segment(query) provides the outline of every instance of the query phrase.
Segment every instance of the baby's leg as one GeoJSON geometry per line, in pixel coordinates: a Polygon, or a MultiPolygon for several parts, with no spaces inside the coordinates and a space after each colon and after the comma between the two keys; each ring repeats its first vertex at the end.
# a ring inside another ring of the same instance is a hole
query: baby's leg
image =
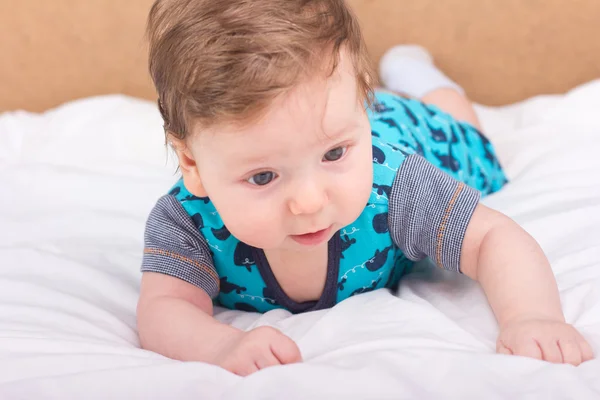
{"type": "Polygon", "coordinates": [[[439,108],[453,116],[457,121],[464,121],[469,123],[481,131],[481,126],[474,109],[468,98],[463,94],[451,88],[440,88],[432,91],[423,96],[421,99],[424,103],[431,104],[438,106],[439,108]]]}
{"type": "Polygon", "coordinates": [[[458,120],[467,122],[477,128],[482,129],[471,103],[464,93],[463,89],[436,68],[430,55],[423,47],[411,45],[402,45],[391,48],[383,57],[380,64],[380,74],[382,82],[388,89],[418,98],[425,103],[435,105],[458,120]]]}
{"type": "Polygon", "coordinates": [[[481,127],[471,103],[465,95],[463,89],[435,67],[431,55],[420,46],[396,46],[389,50],[381,60],[380,69],[381,80],[385,87],[393,91],[406,94],[423,102],[437,106],[443,113],[437,113],[431,109],[420,116],[418,132],[422,137],[422,142],[429,146],[421,146],[421,151],[427,160],[455,178],[477,189],[485,196],[500,189],[507,181],[495,154],[493,146],[481,132],[481,127]],[[448,123],[439,125],[439,121],[434,124],[438,130],[443,126],[458,125],[458,130],[448,128],[443,134],[432,131],[429,118],[432,113],[448,123]],[[445,137],[448,142],[447,146],[441,145],[438,137],[445,137]],[[454,134],[458,131],[462,132],[463,136],[454,134]]]}

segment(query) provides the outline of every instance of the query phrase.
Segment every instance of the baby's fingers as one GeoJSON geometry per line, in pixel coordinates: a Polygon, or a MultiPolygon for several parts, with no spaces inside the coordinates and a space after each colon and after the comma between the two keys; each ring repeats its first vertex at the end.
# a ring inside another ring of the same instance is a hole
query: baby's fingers
{"type": "MultiPolygon", "coordinates": [[[[564,361],[565,349],[560,347],[558,341],[549,339],[551,340],[538,341],[540,349],[541,348],[543,360],[553,363],[562,363],[567,361],[564,361]]],[[[574,357],[571,353],[571,349],[569,349],[569,353],[572,359],[574,357]]],[[[577,354],[579,354],[579,350],[577,346],[577,354]]]]}
{"type": "Polygon", "coordinates": [[[582,358],[582,362],[590,361],[594,358],[594,354],[592,349],[588,342],[580,335],[579,341],[579,347],[581,351],[582,358]]]}
{"type": "Polygon", "coordinates": [[[529,357],[536,359],[542,360],[543,358],[542,352],[538,344],[535,340],[531,339],[516,344],[512,349],[514,355],[529,357]]]}
{"type": "Polygon", "coordinates": [[[259,369],[257,365],[253,362],[249,360],[248,361],[236,366],[237,367],[230,368],[226,368],[235,374],[244,377],[252,374],[258,371],[259,369]]]}
{"type": "Polygon", "coordinates": [[[579,365],[582,361],[582,357],[581,350],[579,345],[576,341],[569,339],[561,339],[557,342],[560,347],[563,357],[564,363],[571,364],[575,366],[579,365]]]}
{"type": "Polygon", "coordinates": [[[276,339],[279,339],[271,343],[270,349],[272,353],[278,360],[282,364],[287,364],[292,363],[301,362],[302,360],[301,354],[299,349],[295,342],[287,336],[282,335],[276,339]]]}
{"type": "Polygon", "coordinates": [[[267,349],[264,353],[259,356],[256,362],[256,366],[261,370],[265,368],[277,365],[281,365],[280,361],[277,359],[270,349],[267,349]]]}
{"type": "Polygon", "coordinates": [[[499,354],[512,355],[513,353],[511,349],[505,346],[503,342],[499,340],[497,343],[496,352],[499,354]]]}

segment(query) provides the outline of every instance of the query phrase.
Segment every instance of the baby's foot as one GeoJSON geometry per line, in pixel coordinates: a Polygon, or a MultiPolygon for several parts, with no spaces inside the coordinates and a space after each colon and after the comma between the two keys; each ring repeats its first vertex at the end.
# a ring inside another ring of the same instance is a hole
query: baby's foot
{"type": "Polygon", "coordinates": [[[432,55],[424,48],[418,45],[398,45],[388,50],[381,59],[379,67],[380,78],[383,85],[387,88],[394,91],[404,93],[414,97],[420,98],[432,91],[441,88],[452,88],[464,95],[464,90],[457,84],[449,78],[435,66],[432,55]]]}

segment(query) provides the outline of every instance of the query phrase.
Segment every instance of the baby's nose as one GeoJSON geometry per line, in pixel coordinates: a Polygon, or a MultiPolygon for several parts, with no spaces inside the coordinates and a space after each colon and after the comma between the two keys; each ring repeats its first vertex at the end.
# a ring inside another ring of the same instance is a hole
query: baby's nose
{"type": "Polygon", "coordinates": [[[325,191],[313,182],[309,182],[300,186],[293,197],[290,199],[289,206],[290,210],[293,215],[300,215],[315,214],[322,210],[328,201],[327,195],[325,191]]]}

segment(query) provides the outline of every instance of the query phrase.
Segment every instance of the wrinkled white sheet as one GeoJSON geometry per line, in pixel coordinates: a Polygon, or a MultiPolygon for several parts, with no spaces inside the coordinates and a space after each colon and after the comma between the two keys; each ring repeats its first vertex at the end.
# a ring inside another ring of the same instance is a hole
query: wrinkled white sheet
{"type": "MultiPolygon", "coordinates": [[[[575,367],[494,354],[496,323],[479,286],[463,277],[427,268],[416,271],[404,280],[396,297],[385,290],[356,296],[329,310],[294,316],[276,310],[261,316],[228,311],[218,317],[245,329],[266,324],[276,326],[297,341],[306,361],[302,364],[272,368],[243,379],[211,365],[177,362],[138,348],[135,317],[144,224],[148,211],[174,180],[174,158],[166,156],[159,117],[152,103],[119,96],[107,96],[76,101],[41,115],[18,112],[0,115],[0,399],[222,399],[453,398],[561,398],[600,399],[600,359],[575,367]]],[[[586,335],[597,354],[600,349],[600,81],[592,82],[563,96],[542,97],[504,108],[477,107],[486,130],[496,145],[512,184],[485,202],[513,217],[540,241],[551,260],[559,284],[566,317],[586,335]]]]}

